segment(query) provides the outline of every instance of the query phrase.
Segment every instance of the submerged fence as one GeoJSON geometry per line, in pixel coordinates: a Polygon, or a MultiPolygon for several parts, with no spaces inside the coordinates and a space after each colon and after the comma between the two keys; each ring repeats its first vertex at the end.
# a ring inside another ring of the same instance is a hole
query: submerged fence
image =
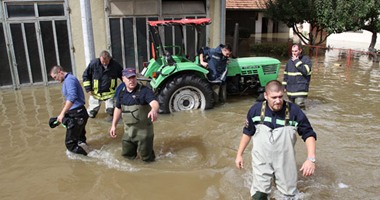
{"type": "MultiPolygon", "coordinates": [[[[339,51],[339,57],[344,58],[346,58],[346,62],[347,66],[351,66],[351,60],[354,59],[358,59],[362,56],[367,54],[368,58],[373,60],[373,62],[379,62],[380,60],[380,53],[379,51],[375,52],[359,50],[355,49],[347,48],[339,48],[320,46],[308,45],[304,45],[304,52],[306,49],[307,53],[306,54],[312,57],[315,56],[317,59],[320,54],[325,55],[326,52],[335,50],[339,51]]],[[[291,48],[290,46],[290,51],[289,55],[291,55],[291,48]]]]}

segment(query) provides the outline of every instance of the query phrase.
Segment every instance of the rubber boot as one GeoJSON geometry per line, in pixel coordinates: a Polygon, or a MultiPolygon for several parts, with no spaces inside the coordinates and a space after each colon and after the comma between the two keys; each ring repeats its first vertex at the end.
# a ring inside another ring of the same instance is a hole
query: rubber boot
{"type": "Polygon", "coordinates": [[[108,108],[107,107],[106,112],[108,115],[113,116],[114,108],[108,108]]]}
{"type": "Polygon", "coordinates": [[[97,111],[93,110],[92,110],[88,112],[89,117],[91,118],[95,118],[97,114],[97,111]]]}
{"type": "Polygon", "coordinates": [[[213,84],[212,87],[213,92],[214,96],[214,104],[216,105],[220,103],[219,99],[220,101],[219,95],[220,89],[220,85],[218,84],[213,84]]]}
{"type": "Polygon", "coordinates": [[[107,122],[112,122],[113,118],[113,114],[114,108],[108,108],[107,107],[106,112],[108,115],[106,119],[107,122]]]}
{"type": "Polygon", "coordinates": [[[295,98],[295,104],[297,104],[301,109],[305,109],[305,98],[303,97],[299,97],[295,98]]]}
{"type": "Polygon", "coordinates": [[[252,200],[268,200],[268,194],[257,191],[252,197],[252,200]]]}

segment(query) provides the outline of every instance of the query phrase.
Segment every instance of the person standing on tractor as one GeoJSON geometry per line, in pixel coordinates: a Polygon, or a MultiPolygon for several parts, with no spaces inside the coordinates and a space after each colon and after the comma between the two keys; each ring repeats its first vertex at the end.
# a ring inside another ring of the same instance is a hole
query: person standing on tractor
{"type": "Polygon", "coordinates": [[[117,138],[116,128],[119,120],[122,116],[124,127],[124,134],[122,140],[122,156],[123,156],[129,159],[135,159],[138,153],[144,162],[150,162],[155,160],[155,154],[153,148],[154,133],[153,122],[157,120],[159,108],[159,104],[150,88],[138,83],[136,75],[136,70],[133,68],[127,68],[122,71],[122,78],[125,85],[118,94],[116,98],[116,107],[114,111],[114,116],[109,134],[113,138],[117,138]]]}
{"type": "Polygon", "coordinates": [[[118,77],[122,81],[122,73],[123,67],[117,62],[112,58],[109,52],[104,50],[100,54],[99,58],[97,58],[91,61],[88,66],[85,70],[83,74],[83,85],[86,91],[86,92],[90,94],[89,99],[89,107],[87,111],[91,118],[95,118],[100,108],[102,101],[105,101],[106,113],[112,117],[114,109],[114,96],[116,91],[117,81],[118,77]]]}
{"type": "Polygon", "coordinates": [[[285,87],[289,100],[302,108],[306,107],[305,106],[305,99],[307,98],[309,90],[309,86],[311,77],[312,69],[312,64],[310,58],[307,56],[302,55],[302,49],[300,44],[292,44],[292,57],[288,61],[285,68],[283,81],[282,83],[285,87]]]}
{"type": "Polygon", "coordinates": [[[224,44],[220,44],[218,47],[214,48],[204,47],[200,49],[199,53],[199,57],[200,63],[201,65],[209,70],[208,77],[209,81],[212,82],[223,82],[226,80],[227,74],[227,67],[226,67],[228,59],[231,55],[232,49],[231,45],[227,44],[223,45],[224,44]]]}

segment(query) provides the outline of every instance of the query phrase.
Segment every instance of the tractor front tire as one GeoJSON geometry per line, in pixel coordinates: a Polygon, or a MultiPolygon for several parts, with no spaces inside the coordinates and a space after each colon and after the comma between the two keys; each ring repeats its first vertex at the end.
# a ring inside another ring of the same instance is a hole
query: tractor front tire
{"type": "Polygon", "coordinates": [[[183,74],[166,83],[165,87],[161,91],[158,96],[158,100],[160,105],[160,113],[169,113],[187,110],[201,109],[202,110],[209,109],[213,108],[214,104],[213,93],[211,86],[206,80],[199,77],[195,75],[183,74]]]}

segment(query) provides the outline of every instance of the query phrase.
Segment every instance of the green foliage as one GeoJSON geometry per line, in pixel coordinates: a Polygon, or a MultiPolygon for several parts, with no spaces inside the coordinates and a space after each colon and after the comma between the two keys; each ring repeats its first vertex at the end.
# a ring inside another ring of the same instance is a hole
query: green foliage
{"type": "Polygon", "coordinates": [[[322,36],[324,28],[324,25],[319,23],[317,20],[316,6],[319,5],[315,2],[320,0],[291,0],[293,1],[285,0],[268,0],[266,4],[267,9],[265,14],[275,21],[280,21],[284,23],[289,27],[293,29],[294,33],[298,35],[301,40],[305,43],[313,45],[316,44],[320,44],[324,42],[326,38],[318,37],[321,39],[317,42],[315,40],[318,36],[322,36]],[[299,30],[297,25],[305,22],[308,22],[311,26],[311,32],[307,35],[303,35],[301,30],[299,30]]]}
{"type": "Polygon", "coordinates": [[[325,27],[325,31],[329,33],[338,33],[346,31],[354,31],[360,29],[361,24],[359,23],[359,19],[364,16],[368,9],[368,5],[366,2],[369,0],[317,0],[315,1],[317,17],[316,21],[325,27]]]}
{"type": "Polygon", "coordinates": [[[362,29],[372,32],[372,38],[369,47],[370,50],[374,49],[375,43],[376,45],[377,34],[380,30],[380,0],[319,0],[317,9],[318,17],[318,21],[326,25],[326,31],[330,33],[340,32],[347,31],[354,31],[362,29]]]}
{"type": "Polygon", "coordinates": [[[365,4],[364,2],[362,6],[363,11],[358,23],[362,29],[372,32],[372,36],[371,41],[369,48],[369,51],[375,52],[376,51],[374,48],[376,43],[377,37],[377,33],[380,32],[380,8],[379,10],[380,4],[380,0],[367,0],[365,4]]]}
{"type": "MultiPolygon", "coordinates": [[[[338,33],[346,31],[353,31],[363,29],[371,31],[372,33],[379,32],[380,28],[380,0],[290,0],[269,0],[266,4],[267,7],[266,14],[275,21],[280,21],[284,23],[289,27],[293,29],[294,33],[298,35],[303,42],[310,45],[318,45],[322,43],[326,40],[327,36],[333,33],[338,33]],[[298,29],[297,25],[305,22],[308,22],[311,27],[310,33],[307,35],[302,34],[302,31],[298,29]]],[[[371,39],[376,42],[376,38],[371,39]]]]}

